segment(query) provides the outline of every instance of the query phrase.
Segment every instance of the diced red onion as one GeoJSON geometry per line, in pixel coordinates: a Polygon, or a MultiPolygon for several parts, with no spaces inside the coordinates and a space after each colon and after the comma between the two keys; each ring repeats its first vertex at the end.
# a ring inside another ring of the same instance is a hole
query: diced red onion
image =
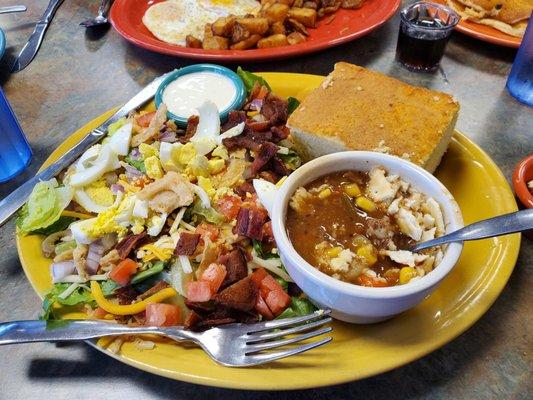
{"type": "Polygon", "coordinates": [[[177,141],[176,133],[172,131],[164,131],[164,132],[160,134],[159,139],[162,143],[163,142],[173,143],[177,141]]]}
{"type": "Polygon", "coordinates": [[[117,194],[119,192],[120,192],[124,193],[125,191],[124,187],[122,185],[118,184],[113,184],[112,186],[111,184],[111,189],[112,193],[117,194]]]}
{"type": "Polygon", "coordinates": [[[250,110],[259,111],[261,110],[263,103],[263,99],[259,99],[257,98],[253,100],[252,101],[249,106],[249,108],[250,110]]]}
{"type": "Polygon", "coordinates": [[[133,148],[128,156],[132,159],[137,161],[142,159],[142,155],[139,150],[138,148],[133,148]]]}
{"type": "Polygon", "coordinates": [[[56,283],[63,278],[74,273],[75,269],[75,265],[73,260],[65,261],[54,263],[50,266],[52,275],[53,283],[56,283]]]}
{"type": "Polygon", "coordinates": [[[126,176],[129,182],[130,181],[135,180],[143,176],[143,173],[132,166],[127,164],[124,165],[126,176]]]}

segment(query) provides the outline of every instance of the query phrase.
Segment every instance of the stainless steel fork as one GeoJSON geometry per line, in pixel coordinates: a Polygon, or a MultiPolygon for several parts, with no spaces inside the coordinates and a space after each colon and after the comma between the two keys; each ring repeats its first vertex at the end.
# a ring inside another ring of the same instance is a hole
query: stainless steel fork
{"type": "Polygon", "coordinates": [[[328,343],[332,337],[327,337],[296,346],[290,346],[327,333],[333,328],[322,326],[331,322],[328,311],[320,310],[306,316],[249,324],[233,324],[217,327],[201,332],[196,332],[177,327],[130,327],[118,324],[91,320],[30,321],[19,321],[0,323],[0,345],[49,341],[74,341],[92,339],[105,336],[149,334],[161,335],[177,341],[191,341],[200,346],[215,361],[225,366],[244,367],[262,364],[301,353],[328,343]]]}
{"type": "Polygon", "coordinates": [[[95,26],[103,25],[108,23],[108,15],[112,1],[113,0],[102,0],[97,12],[97,16],[93,18],[84,21],[79,24],[86,28],[89,28],[95,26]]]}

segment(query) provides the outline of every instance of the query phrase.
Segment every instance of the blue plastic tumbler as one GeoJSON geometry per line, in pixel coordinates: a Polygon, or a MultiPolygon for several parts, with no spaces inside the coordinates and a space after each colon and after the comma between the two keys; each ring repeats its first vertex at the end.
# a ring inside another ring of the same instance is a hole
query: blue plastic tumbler
{"type": "Polygon", "coordinates": [[[520,101],[533,107],[533,18],[530,18],[528,25],[515,59],[509,76],[507,82],[507,88],[511,95],[520,101]]]}
{"type": "Polygon", "coordinates": [[[27,140],[3,92],[0,87],[0,183],[4,182],[14,177],[23,171],[27,167],[31,160],[32,152],[27,140]]]}

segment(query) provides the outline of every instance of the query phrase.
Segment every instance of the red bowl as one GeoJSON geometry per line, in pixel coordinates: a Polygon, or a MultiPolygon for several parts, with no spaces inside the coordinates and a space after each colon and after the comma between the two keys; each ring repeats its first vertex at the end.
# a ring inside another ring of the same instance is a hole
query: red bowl
{"type": "Polygon", "coordinates": [[[533,196],[527,186],[527,182],[533,180],[533,154],[526,157],[519,162],[516,167],[513,174],[513,184],[515,192],[518,197],[522,203],[526,208],[533,208],[533,196]]]}

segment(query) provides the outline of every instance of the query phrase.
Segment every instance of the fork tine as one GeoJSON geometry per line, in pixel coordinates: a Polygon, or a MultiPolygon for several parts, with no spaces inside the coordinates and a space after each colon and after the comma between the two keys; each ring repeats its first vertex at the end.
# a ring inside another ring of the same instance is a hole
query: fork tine
{"type": "Polygon", "coordinates": [[[325,344],[332,340],[331,336],[327,338],[314,342],[307,344],[294,348],[283,351],[271,353],[266,353],[254,355],[247,355],[245,358],[246,365],[250,366],[253,365],[257,365],[266,363],[301,353],[312,349],[325,344]]]}
{"type": "Polygon", "coordinates": [[[329,310],[318,310],[311,314],[303,316],[272,321],[268,321],[263,323],[252,324],[246,327],[248,333],[251,333],[278,328],[285,327],[302,323],[329,315],[331,311],[329,310]]]}
{"type": "Polygon", "coordinates": [[[262,343],[247,345],[245,349],[245,354],[253,353],[261,351],[275,348],[299,342],[305,340],[330,332],[332,329],[331,327],[327,327],[319,330],[313,331],[303,334],[299,335],[295,337],[262,343]]]}
{"type": "Polygon", "coordinates": [[[247,342],[250,343],[282,337],[285,336],[303,331],[312,329],[317,327],[332,322],[331,316],[326,318],[304,324],[300,325],[290,328],[272,332],[262,333],[261,332],[249,335],[247,342]]]}

